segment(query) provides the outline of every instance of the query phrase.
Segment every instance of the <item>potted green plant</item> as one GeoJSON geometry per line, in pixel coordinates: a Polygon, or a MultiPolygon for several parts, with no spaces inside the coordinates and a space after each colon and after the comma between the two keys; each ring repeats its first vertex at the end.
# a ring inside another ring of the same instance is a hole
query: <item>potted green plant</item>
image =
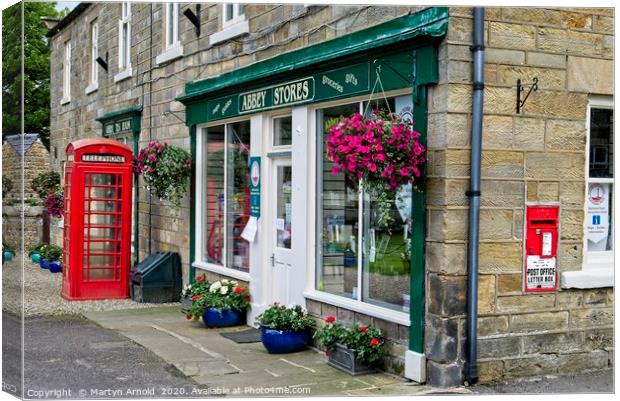
{"type": "Polygon", "coordinates": [[[61,271],[61,260],[63,251],[62,248],[56,245],[46,245],[42,248],[41,255],[41,267],[49,269],[51,273],[57,273],[61,271]]]}
{"type": "Polygon", "coordinates": [[[347,327],[337,323],[334,316],[327,316],[325,325],[322,330],[317,331],[315,335],[320,345],[324,347],[329,358],[328,361],[329,365],[352,375],[359,375],[369,373],[375,371],[374,365],[381,359],[385,352],[385,340],[380,329],[378,328],[357,323],[352,327],[347,327]]]}
{"type": "Polygon", "coordinates": [[[29,250],[29,254],[28,254],[31,259],[33,263],[39,263],[39,262],[41,258],[41,252],[42,248],[47,244],[41,243],[36,245],[29,250]]]}
{"type": "Polygon", "coordinates": [[[3,262],[6,261],[11,261],[13,258],[15,253],[13,249],[8,245],[3,242],[2,244],[3,248],[3,262]]]}
{"type": "Polygon", "coordinates": [[[193,304],[194,299],[196,299],[203,295],[208,291],[210,284],[203,275],[196,277],[194,282],[186,285],[183,289],[181,295],[181,311],[187,314],[190,311],[193,304]]]}
{"type": "Polygon", "coordinates": [[[251,299],[247,288],[240,287],[237,281],[224,279],[209,284],[207,291],[195,295],[190,309],[186,315],[188,319],[198,320],[201,316],[206,327],[226,327],[239,325],[245,323],[245,312],[249,308],[251,299]]]}
{"type": "Polygon", "coordinates": [[[261,331],[261,341],[269,353],[287,353],[299,351],[306,347],[311,337],[311,331],[315,324],[314,320],[309,316],[304,308],[298,305],[294,305],[287,307],[275,301],[272,305],[256,318],[256,322],[260,325],[261,331]]]}

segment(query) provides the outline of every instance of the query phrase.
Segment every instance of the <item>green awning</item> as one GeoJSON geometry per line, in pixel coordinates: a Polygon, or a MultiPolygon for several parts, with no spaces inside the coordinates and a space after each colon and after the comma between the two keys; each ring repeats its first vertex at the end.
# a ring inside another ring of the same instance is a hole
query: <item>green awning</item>
{"type": "Polygon", "coordinates": [[[446,35],[448,27],[448,7],[431,7],[416,13],[397,18],[381,24],[328,41],[288,52],[218,76],[195,82],[187,83],[185,87],[185,94],[175,99],[187,104],[197,100],[215,96],[217,92],[233,86],[238,87],[277,74],[290,72],[322,63],[341,57],[368,51],[403,41],[419,38],[440,38],[446,35]]]}

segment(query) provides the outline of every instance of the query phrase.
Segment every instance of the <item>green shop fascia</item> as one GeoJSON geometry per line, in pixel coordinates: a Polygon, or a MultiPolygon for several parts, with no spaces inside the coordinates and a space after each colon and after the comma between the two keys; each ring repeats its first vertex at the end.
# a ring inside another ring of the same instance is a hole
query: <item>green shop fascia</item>
{"type": "MultiPolygon", "coordinates": [[[[196,256],[196,215],[198,206],[195,200],[201,183],[196,183],[197,127],[217,121],[283,108],[288,108],[364,95],[371,96],[379,75],[384,91],[407,88],[411,89],[415,127],[421,134],[420,141],[426,145],[427,117],[427,87],[438,82],[437,46],[448,30],[448,8],[432,7],[419,12],[394,19],[378,25],[324,42],[285,53],[215,77],[186,84],[184,95],[178,98],[186,107],[186,124],[189,128],[194,178],[191,188],[190,245],[190,257],[193,262],[196,256]]],[[[425,207],[412,207],[410,272],[409,349],[415,354],[424,355],[424,289],[425,207]]],[[[412,191],[412,205],[425,205],[425,188],[423,180],[420,184],[421,191],[412,191]]],[[[195,267],[190,263],[190,279],[194,279],[195,267]]],[[[414,372],[411,378],[416,379],[414,372]]]]}

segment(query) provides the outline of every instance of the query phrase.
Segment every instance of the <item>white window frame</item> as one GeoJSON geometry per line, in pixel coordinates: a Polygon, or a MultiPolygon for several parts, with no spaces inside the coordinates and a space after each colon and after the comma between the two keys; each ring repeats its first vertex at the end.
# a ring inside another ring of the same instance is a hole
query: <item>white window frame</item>
{"type": "Polygon", "coordinates": [[[70,102],[71,96],[70,90],[71,86],[70,78],[71,74],[71,41],[67,40],[64,44],[63,72],[63,95],[61,100],[61,104],[65,104],[70,102]]]}
{"type": "Polygon", "coordinates": [[[227,5],[232,3],[223,3],[221,6],[221,22],[222,30],[213,34],[209,38],[210,46],[244,34],[249,32],[249,23],[246,17],[245,9],[243,13],[239,13],[239,8],[242,3],[233,3],[233,14],[230,20],[226,20],[227,12],[227,5]]]}
{"type": "Polygon", "coordinates": [[[90,69],[89,84],[85,90],[85,94],[90,94],[98,89],[98,65],[96,60],[98,56],[98,22],[95,18],[90,24],[90,37],[91,41],[90,56],[90,69]]]}
{"type": "MultiPolygon", "coordinates": [[[[594,288],[613,287],[614,283],[614,267],[613,250],[609,251],[596,251],[588,252],[587,247],[587,200],[584,204],[584,214],[583,237],[582,270],[563,272],[561,275],[561,288],[594,288]]],[[[585,167],[585,188],[584,199],[587,199],[588,188],[590,183],[609,183],[611,187],[612,199],[615,199],[615,192],[614,178],[589,178],[589,171],[590,137],[590,118],[592,109],[609,109],[613,110],[613,98],[610,96],[590,96],[587,108],[586,126],[585,167]]],[[[612,218],[611,218],[612,230],[615,226],[615,208],[610,204],[612,208],[612,218]]],[[[615,249],[616,244],[612,245],[615,249]]]]}
{"type": "Polygon", "coordinates": [[[183,48],[180,39],[180,32],[179,3],[164,3],[163,7],[165,8],[165,16],[163,26],[165,33],[164,37],[165,41],[163,47],[164,51],[156,57],[156,63],[160,64],[179,58],[183,56],[183,48]],[[170,34],[171,23],[172,25],[172,38],[170,34]]]}
{"type": "MultiPolygon", "coordinates": [[[[224,252],[222,265],[208,262],[205,259],[205,251],[204,236],[206,227],[204,209],[196,205],[204,205],[207,198],[205,179],[207,175],[205,147],[206,143],[206,130],[213,127],[223,125],[225,126],[225,141],[227,144],[228,138],[228,125],[234,123],[244,121],[250,121],[248,116],[244,116],[238,118],[218,121],[205,125],[197,126],[196,145],[197,153],[196,180],[199,186],[196,192],[196,200],[193,206],[195,209],[195,259],[192,263],[192,266],[218,274],[223,275],[247,282],[251,282],[251,277],[250,272],[246,272],[236,269],[227,266],[228,226],[225,220],[224,225],[224,230],[223,248],[224,252]]],[[[227,167],[228,152],[224,153],[224,181],[226,186],[228,182],[228,165],[227,167]]],[[[224,195],[224,215],[226,219],[228,209],[228,199],[227,188],[225,188],[224,195]]],[[[252,260],[252,251],[250,248],[250,260],[252,260]]]]}
{"type": "Polygon", "coordinates": [[[118,62],[119,72],[114,77],[114,81],[118,82],[131,77],[132,76],[131,53],[131,21],[132,17],[131,10],[131,3],[127,2],[123,2],[121,5],[121,17],[119,20],[118,43],[118,62]],[[126,28],[126,37],[127,39],[126,44],[123,40],[123,29],[126,28]]]}
{"type": "MultiPolygon", "coordinates": [[[[358,258],[358,292],[356,300],[319,290],[316,286],[317,271],[319,262],[316,250],[319,246],[317,235],[308,234],[309,249],[308,254],[308,273],[306,290],[303,294],[305,298],[343,308],[391,322],[404,326],[410,326],[410,313],[396,310],[369,303],[362,300],[363,289],[362,284],[363,271],[362,266],[362,258],[358,258]]],[[[318,230],[318,189],[317,185],[318,179],[318,156],[321,151],[317,141],[313,141],[309,157],[310,164],[309,169],[314,177],[312,183],[314,190],[310,191],[317,196],[310,196],[308,207],[309,221],[314,221],[313,232],[318,230]]],[[[359,102],[360,106],[359,112],[363,113],[363,102],[369,100],[367,95],[313,105],[310,115],[314,117],[311,126],[314,131],[312,137],[317,137],[316,126],[316,112],[320,109],[336,106],[359,102]]],[[[395,97],[411,95],[411,89],[402,89],[385,93],[386,97],[395,97]]],[[[360,226],[360,230],[363,230],[362,219],[363,208],[359,208],[358,213],[358,219],[360,226]]],[[[362,235],[357,236],[358,248],[362,249],[362,235]]],[[[359,201],[363,202],[363,195],[359,194],[359,201]]]]}
{"type": "Polygon", "coordinates": [[[232,16],[228,17],[228,6],[230,3],[222,3],[222,27],[224,28],[231,25],[241,22],[246,19],[245,16],[245,9],[243,13],[239,11],[242,4],[240,3],[232,3],[232,9],[232,16]]]}

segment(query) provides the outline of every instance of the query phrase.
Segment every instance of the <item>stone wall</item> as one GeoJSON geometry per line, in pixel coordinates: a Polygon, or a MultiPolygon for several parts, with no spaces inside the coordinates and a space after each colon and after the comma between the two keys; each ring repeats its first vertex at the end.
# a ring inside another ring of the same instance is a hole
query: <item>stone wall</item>
{"type": "MultiPolygon", "coordinates": [[[[200,4],[201,34],[197,39],[194,27],[182,14],[185,8],[195,9],[195,4],[180,4],[180,40],[183,47],[183,57],[160,64],[156,64],[156,57],[163,52],[164,39],[162,30],[165,11],[161,3],[132,3],[132,39],[131,60],[133,74],[130,78],[114,83],[114,77],[118,72],[118,22],[121,10],[120,3],[94,3],[69,25],[52,38],[51,71],[51,133],[52,167],[59,172],[65,159],[64,148],[74,139],[101,135],[101,126],[96,117],[137,104],[143,105],[140,138],[140,147],[145,146],[150,139],[166,140],[171,144],[190,150],[189,131],[183,122],[185,107],[173,99],[183,94],[185,83],[208,78],[285,52],[356,31],[405,14],[420,7],[323,6],[247,4],[245,10],[249,23],[250,33],[215,45],[209,45],[209,36],[221,30],[221,4],[200,4]],[[108,52],[109,72],[99,68],[99,83],[97,91],[85,95],[88,82],[88,67],[90,63],[90,23],[95,19],[99,22],[99,51],[102,57],[108,52]],[[64,43],[70,39],[72,44],[71,101],[64,105],[59,104],[62,97],[62,67],[64,43]]],[[[185,279],[189,268],[189,201],[186,196],[178,210],[169,203],[150,196],[146,190],[141,190],[139,200],[139,256],[142,260],[150,251],[175,251],[180,253],[185,279]]],[[[60,228],[52,221],[52,237],[59,243],[62,234],[60,228]]]]}
{"type": "MultiPolygon", "coordinates": [[[[523,289],[523,240],[525,203],[552,202],[560,205],[559,270],[564,271],[581,269],[584,238],[586,123],[588,94],[612,95],[613,9],[593,9],[487,8],[485,18],[485,77],[480,229],[479,324],[478,336],[480,381],[488,381],[504,377],[570,372],[606,368],[612,365],[613,289],[566,290],[545,294],[524,294],[523,289]],[[539,89],[531,94],[521,113],[516,115],[516,79],[529,84],[535,76],[539,78],[539,89]]],[[[472,61],[469,47],[472,42],[472,9],[452,7],[448,35],[440,48],[440,82],[429,97],[429,157],[428,208],[430,223],[427,235],[427,284],[426,351],[428,359],[428,379],[431,384],[449,385],[461,383],[465,349],[466,261],[468,200],[465,194],[469,184],[469,142],[471,127],[472,61]]]]}
{"type": "Polygon", "coordinates": [[[42,201],[31,187],[32,180],[39,174],[50,170],[49,153],[36,134],[26,134],[30,137],[25,139],[18,135],[14,135],[18,149],[22,148],[22,138],[25,151],[23,158],[13,145],[6,141],[2,145],[2,175],[12,180],[12,188],[3,200],[3,242],[10,246],[17,251],[21,250],[23,245],[25,251],[42,242],[44,236],[43,229],[43,212],[42,201]],[[22,221],[23,219],[24,226],[22,231],[22,221]],[[25,212],[22,219],[22,210],[25,212]],[[22,233],[24,241],[22,245],[22,233]]]}
{"type": "MultiPolygon", "coordinates": [[[[319,328],[325,325],[325,318],[330,315],[336,317],[337,321],[347,326],[352,326],[356,323],[368,325],[372,325],[381,329],[386,339],[386,356],[383,358],[381,368],[391,373],[398,375],[403,375],[405,366],[404,355],[408,349],[409,327],[353,311],[343,308],[321,302],[307,299],[306,302],[307,309],[309,314],[314,317],[319,328]]],[[[315,346],[319,347],[315,340],[315,346]]]]}
{"type": "Polygon", "coordinates": [[[18,253],[22,250],[22,238],[23,240],[23,251],[27,251],[42,242],[43,234],[43,206],[22,206],[21,204],[14,206],[3,206],[2,216],[3,220],[3,243],[5,243],[18,253]]]}
{"type": "Polygon", "coordinates": [[[26,150],[25,157],[22,164],[22,159],[14,147],[7,142],[4,142],[2,148],[2,174],[10,178],[13,183],[13,189],[7,194],[7,198],[20,198],[28,199],[33,198],[39,200],[38,196],[31,186],[32,180],[39,174],[50,170],[50,156],[48,151],[40,140],[36,139],[26,150]],[[22,169],[23,167],[23,176],[24,182],[23,195],[21,185],[22,169]]]}
{"type": "MultiPolygon", "coordinates": [[[[610,365],[613,291],[609,289],[560,291],[554,294],[526,295],[521,291],[524,202],[555,201],[561,205],[560,270],[581,269],[583,215],[585,194],[585,124],[588,93],[609,94],[612,87],[607,84],[612,62],[613,34],[613,9],[586,9],[492,8],[485,10],[486,77],[483,144],[480,267],[480,372],[482,381],[500,377],[603,367],[610,365]],[[529,82],[537,75],[540,89],[531,96],[521,115],[514,112],[516,78],[529,82]],[[564,348],[569,338],[574,346],[564,348]]],[[[137,104],[143,105],[140,145],[159,138],[189,150],[189,134],[184,122],[184,106],[173,98],[183,94],[185,83],[211,77],[292,50],[365,28],[418,9],[405,7],[272,5],[247,4],[250,33],[212,46],[208,37],[221,29],[220,5],[202,5],[200,38],[186,18],[180,16],[183,57],[157,65],[155,59],[162,51],[163,5],[134,2],[132,9],[132,77],[114,83],[118,68],[118,22],[121,6],[117,3],[94,4],[52,39],[51,76],[51,137],[53,169],[61,171],[66,144],[77,138],[102,135],[96,117],[137,104]],[[84,91],[88,83],[87,69],[75,66],[89,66],[89,23],[96,17],[99,24],[99,54],[109,53],[109,72],[99,68],[99,89],[87,95],[84,91]],[[61,105],[63,43],[71,37],[73,52],[70,104],[61,105]]],[[[448,36],[440,46],[440,83],[429,92],[428,150],[426,339],[427,369],[430,384],[449,385],[461,383],[464,358],[467,211],[468,201],[465,195],[469,178],[469,145],[471,113],[471,8],[452,8],[448,36]]],[[[179,251],[187,278],[189,255],[189,201],[186,197],[179,210],[141,190],[139,201],[139,242],[140,260],[151,251],[179,251]]],[[[389,323],[388,332],[396,366],[406,347],[407,331],[389,323]]],[[[331,313],[344,319],[367,319],[327,305],[309,301],[309,310],[319,319],[331,313]]],[[[366,318],[378,325],[385,324],[378,319],[366,318]]],[[[181,4],[181,11],[195,5],[181,4]]]]}

